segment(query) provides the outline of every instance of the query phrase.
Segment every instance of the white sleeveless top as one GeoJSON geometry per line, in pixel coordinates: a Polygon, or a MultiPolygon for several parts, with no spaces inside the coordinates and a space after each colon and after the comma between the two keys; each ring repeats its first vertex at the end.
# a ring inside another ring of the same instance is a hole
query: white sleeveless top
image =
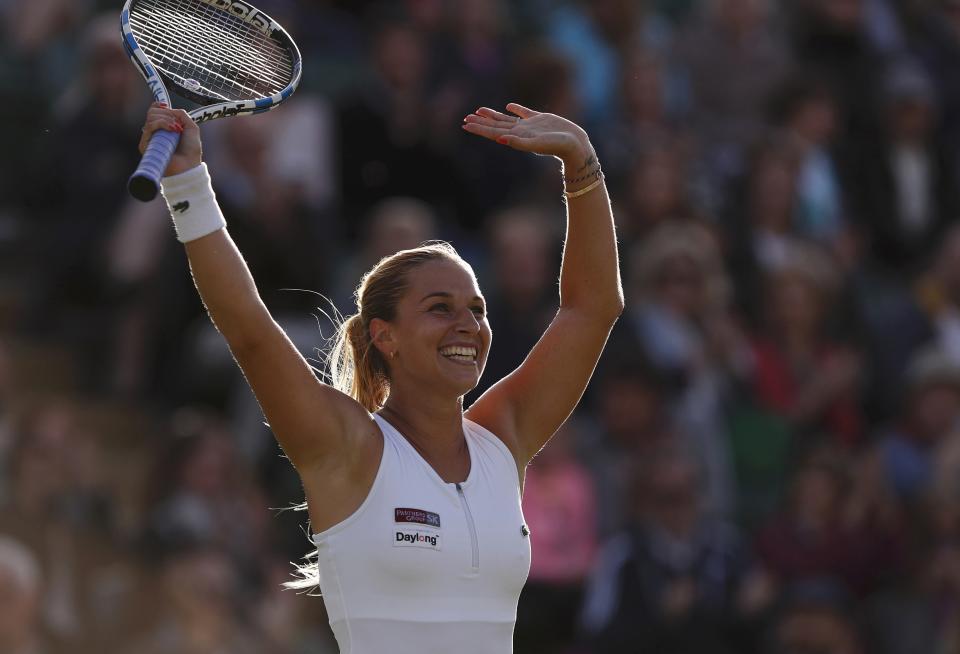
{"type": "Polygon", "coordinates": [[[390,423],[375,414],[385,442],[380,467],[367,497],[354,514],[324,532],[312,535],[317,548],[321,590],[331,626],[343,654],[510,654],[518,599],[529,572],[531,554],[529,534],[522,515],[518,472],[514,457],[504,443],[487,430],[464,418],[463,423],[471,464],[467,479],[460,484],[446,483],[390,423]]]}

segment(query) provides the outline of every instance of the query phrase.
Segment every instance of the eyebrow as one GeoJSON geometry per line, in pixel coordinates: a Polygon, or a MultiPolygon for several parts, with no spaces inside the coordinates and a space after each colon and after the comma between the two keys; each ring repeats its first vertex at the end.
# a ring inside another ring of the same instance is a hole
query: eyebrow
{"type": "MultiPolygon", "coordinates": [[[[447,299],[453,298],[453,294],[448,292],[437,291],[429,293],[423,297],[420,301],[421,303],[428,299],[432,297],[441,297],[447,299]]],[[[484,298],[480,296],[474,296],[470,301],[478,301],[485,302],[484,298]]]]}

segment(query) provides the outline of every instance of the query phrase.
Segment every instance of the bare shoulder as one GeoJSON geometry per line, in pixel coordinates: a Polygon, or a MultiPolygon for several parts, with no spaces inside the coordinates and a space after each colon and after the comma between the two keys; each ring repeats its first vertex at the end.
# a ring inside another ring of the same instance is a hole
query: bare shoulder
{"type": "Polygon", "coordinates": [[[321,532],[337,524],[355,512],[367,497],[379,470],[384,444],[382,432],[370,413],[357,403],[346,409],[342,417],[344,450],[339,456],[325,457],[307,466],[301,466],[297,470],[304,488],[312,531],[321,532]]]}

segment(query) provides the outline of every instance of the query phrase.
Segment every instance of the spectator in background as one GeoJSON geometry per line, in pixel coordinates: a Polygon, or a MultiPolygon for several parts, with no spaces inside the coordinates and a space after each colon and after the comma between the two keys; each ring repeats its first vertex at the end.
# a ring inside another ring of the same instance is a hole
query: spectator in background
{"type": "Polygon", "coordinates": [[[763,326],[752,338],[753,364],[753,394],[759,407],[783,417],[800,438],[814,434],[826,434],[839,445],[854,449],[863,435],[863,419],[859,405],[861,365],[859,354],[853,347],[834,341],[826,331],[826,318],[837,291],[837,271],[828,256],[817,248],[798,244],[788,260],[775,269],[768,270],[763,278],[765,317],[763,326]]]}
{"type": "Polygon", "coordinates": [[[780,133],[768,133],[752,145],[747,172],[729,187],[723,221],[726,244],[725,252],[734,282],[740,312],[750,321],[759,324],[762,304],[762,289],[759,283],[765,270],[774,269],[782,263],[795,240],[794,216],[801,156],[796,142],[780,133]]]}
{"type": "Polygon", "coordinates": [[[492,284],[488,286],[487,303],[490,323],[498,338],[498,347],[492,350],[485,371],[485,378],[470,395],[477,398],[492,384],[517,368],[553,318],[557,308],[555,292],[555,275],[556,263],[559,259],[559,225],[555,217],[534,206],[516,206],[504,210],[489,219],[489,273],[492,284]]]}
{"type": "Polygon", "coordinates": [[[429,202],[443,215],[455,223],[470,225],[478,220],[470,206],[465,206],[461,199],[465,197],[455,158],[437,142],[436,135],[449,130],[450,123],[435,120],[435,111],[431,105],[430,64],[426,38],[409,23],[386,21],[376,29],[370,55],[372,74],[367,83],[343,99],[338,108],[339,168],[342,184],[344,218],[348,238],[352,240],[358,235],[349,228],[380,200],[394,196],[409,196],[429,202]]]}
{"type": "Polygon", "coordinates": [[[155,557],[159,559],[155,584],[159,591],[157,611],[151,625],[125,643],[115,643],[112,650],[137,654],[167,654],[174,651],[180,654],[258,654],[266,649],[257,625],[240,609],[249,600],[240,581],[241,573],[227,552],[209,543],[188,539],[166,541],[155,557]]]}
{"type": "Polygon", "coordinates": [[[763,126],[762,106],[769,94],[785,75],[790,61],[790,53],[777,29],[769,0],[708,0],[701,3],[699,15],[689,23],[678,38],[675,56],[689,85],[691,97],[691,112],[711,177],[717,184],[724,184],[733,176],[743,172],[746,147],[761,133],[763,126]]]}
{"type": "MultiPolygon", "coordinates": [[[[437,99],[449,106],[445,116],[448,123],[461,118],[461,114],[485,103],[499,105],[508,101],[503,84],[514,55],[510,31],[513,24],[511,3],[500,0],[463,0],[447,5],[449,27],[437,54],[444,69],[441,73],[446,86],[437,99]]],[[[544,109],[562,115],[566,115],[551,106],[544,109]]]]}
{"type": "Polygon", "coordinates": [[[925,346],[934,346],[950,361],[960,364],[960,228],[954,225],[947,228],[937,246],[937,252],[925,265],[925,270],[914,280],[900,278],[895,286],[883,285],[864,286],[859,294],[862,305],[869,348],[869,391],[867,408],[876,426],[896,418],[904,391],[904,377],[911,359],[925,346]]]}
{"type": "Polygon", "coordinates": [[[940,123],[945,150],[956,155],[960,150],[960,82],[953,73],[960,65],[960,3],[956,0],[938,0],[928,4],[918,3],[912,8],[916,15],[915,25],[910,44],[910,52],[914,53],[930,73],[937,91],[940,123]]]}
{"type": "Polygon", "coordinates": [[[600,363],[594,390],[591,395],[595,424],[582,431],[577,453],[591,470],[598,500],[595,509],[601,536],[605,538],[624,528],[630,516],[630,480],[635,460],[643,460],[653,452],[676,440],[675,427],[669,414],[668,398],[673,388],[670,381],[649,363],[634,346],[612,345],[600,363]]]}
{"type": "Polygon", "coordinates": [[[631,252],[627,309],[614,335],[625,340],[621,347],[637,347],[661,373],[680,382],[669,400],[670,411],[682,433],[691,440],[690,447],[703,457],[709,512],[726,513],[732,509],[732,481],[726,442],[724,404],[731,389],[729,383],[745,374],[748,355],[747,343],[731,312],[729,279],[724,269],[714,234],[700,224],[666,224],[653,232],[631,252]]]}
{"type": "Polygon", "coordinates": [[[507,79],[508,83],[518,97],[527,98],[528,102],[550,107],[552,112],[563,116],[565,112],[571,115],[582,116],[583,108],[576,93],[574,65],[568,57],[543,43],[533,43],[524,46],[516,51],[513,65],[507,79]]]}
{"type": "Polygon", "coordinates": [[[0,16],[3,20],[4,47],[31,81],[26,90],[29,95],[31,86],[50,95],[57,94],[69,81],[72,67],[70,59],[76,35],[86,21],[90,20],[91,3],[77,3],[64,0],[7,0],[0,12],[0,16]]]}
{"type": "Polygon", "coordinates": [[[929,488],[933,477],[936,450],[947,438],[954,434],[960,424],[960,365],[950,360],[935,348],[928,348],[915,355],[911,362],[906,375],[906,385],[901,414],[895,422],[883,430],[877,444],[878,454],[881,458],[886,478],[898,497],[909,503],[917,502],[929,488]]]}
{"type": "MultiPolygon", "coordinates": [[[[57,97],[76,74],[76,40],[90,11],[90,3],[59,0],[6,0],[0,4],[0,97],[5,122],[18,128],[5,130],[0,142],[5,152],[21,152],[18,164],[5,166],[4,173],[0,178],[0,207],[18,212],[26,203],[37,200],[35,171],[41,169],[44,162],[37,156],[38,146],[46,140],[41,134],[42,129],[49,126],[48,117],[53,98],[57,97]]],[[[15,227],[25,230],[31,228],[30,215],[17,216],[15,227]]]]}
{"type": "Polygon", "coordinates": [[[692,222],[699,218],[690,196],[690,172],[683,144],[677,140],[667,137],[658,141],[647,143],[645,147],[636,151],[623,186],[625,205],[617,217],[619,232],[627,243],[637,243],[664,224],[678,222],[692,222]]]}
{"type": "Polygon", "coordinates": [[[799,583],[786,590],[784,601],[773,620],[769,641],[765,654],[864,654],[875,650],[865,649],[849,595],[842,587],[828,579],[799,583]]]}
{"type": "Polygon", "coordinates": [[[626,529],[605,544],[587,592],[582,618],[588,644],[604,654],[631,653],[645,651],[677,654],[741,652],[734,629],[738,621],[756,613],[770,600],[764,592],[748,598],[745,591],[751,567],[748,551],[736,531],[728,525],[710,519],[703,513],[704,485],[701,471],[694,459],[674,446],[638,461],[632,497],[636,518],[626,529]]]}
{"type": "Polygon", "coordinates": [[[849,187],[854,191],[853,200],[859,223],[868,240],[870,263],[876,273],[890,278],[902,272],[916,273],[924,260],[930,256],[950,222],[954,220],[960,207],[960,197],[956,190],[957,170],[955,153],[949,152],[941,138],[936,93],[928,73],[913,60],[903,59],[889,65],[884,79],[882,111],[882,132],[880,138],[862,143],[851,163],[849,187]]]}
{"type": "Polygon", "coordinates": [[[876,137],[879,123],[877,110],[880,93],[879,69],[880,60],[876,45],[871,39],[867,26],[867,8],[870,3],[865,0],[802,0],[787,7],[790,40],[794,59],[804,64],[805,69],[823,79],[831,88],[840,108],[840,132],[851,145],[866,142],[876,137]]]}
{"type": "Polygon", "coordinates": [[[938,251],[927,271],[916,283],[912,297],[913,306],[904,308],[916,325],[915,332],[922,332],[924,336],[933,341],[944,356],[954,363],[960,364],[960,226],[953,225],[945,233],[939,244],[938,251]]]}
{"type": "Polygon", "coordinates": [[[586,123],[599,129],[610,118],[621,74],[620,63],[625,54],[638,47],[664,54],[668,52],[672,37],[670,24],[650,8],[649,3],[630,0],[580,0],[560,7],[552,12],[546,30],[547,39],[559,52],[567,56],[576,69],[576,85],[580,103],[584,108],[586,123]]]}
{"type": "Polygon", "coordinates": [[[837,164],[833,150],[839,120],[837,103],[832,91],[826,83],[815,77],[796,73],[775,91],[771,104],[772,123],[797,141],[799,161],[797,184],[795,221],[800,234],[823,243],[832,249],[838,249],[848,223],[837,164]]]}
{"type": "Polygon", "coordinates": [[[886,277],[904,272],[915,274],[941,238],[947,225],[956,218],[960,209],[960,196],[956,190],[957,178],[955,154],[946,151],[939,134],[936,92],[929,75],[912,60],[899,60],[888,66],[884,80],[882,110],[882,133],[880,138],[864,142],[851,162],[849,187],[854,193],[853,201],[857,219],[867,238],[871,265],[886,277]]]}
{"type": "Polygon", "coordinates": [[[285,113],[264,115],[267,120],[247,121],[226,121],[222,123],[224,157],[232,162],[215,181],[225,212],[230,218],[235,240],[242,247],[251,270],[257,275],[258,283],[267,305],[284,319],[303,311],[303,297],[280,290],[328,288],[332,255],[331,245],[339,239],[337,226],[331,216],[310,207],[304,181],[284,174],[271,150],[271,144],[280,131],[280,121],[287,119],[285,113]]]}
{"type": "Polygon", "coordinates": [[[17,0],[4,3],[4,18],[8,21],[10,42],[16,50],[26,55],[43,54],[43,50],[58,39],[65,36],[85,18],[84,7],[61,0],[44,0],[40,2],[30,2],[17,0]]]}
{"type": "Polygon", "coordinates": [[[439,237],[437,218],[433,208],[423,201],[408,197],[397,196],[380,200],[365,217],[360,230],[361,240],[354,252],[341,259],[336,272],[336,281],[331,299],[337,308],[344,311],[353,306],[357,279],[384,257],[400,249],[412,249],[425,242],[439,237]]]}
{"type": "Polygon", "coordinates": [[[239,457],[234,440],[221,417],[215,414],[184,409],[177,416],[173,426],[176,432],[157,457],[147,493],[145,539],[164,542],[183,538],[217,547],[230,556],[245,576],[242,580],[250,584],[259,577],[261,564],[272,543],[269,539],[269,514],[263,492],[252,479],[249,466],[239,457]]]}
{"type": "Polygon", "coordinates": [[[301,594],[289,593],[283,585],[289,577],[289,559],[278,556],[269,564],[258,597],[246,605],[250,612],[246,613],[253,621],[262,635],[264,643],[261,651],[273,654],[339,654],[339,649],[332,633],[325,625],[326,618],[311,599],[301,594]]]}
{"type": "Polygon", "coordinates": [[[105,648],[112,635],[125,628],[140,607],[137,594],[138,574],[126,557],[113,522],[113,499],[105,478],[102,449],[96,435],[86,430],[77,408],[62,400],[41,400],[33,405],[25,405],[13,422],[14,441],[4,476],[9,480],[8,494],[0,508],[0,532],[20,541],[37,556],[46,591],[42,601],[43,628],[59,642],[77,650],[105,648]]]}
{"type": "Polygon", "coordinates": [[[126,291],[109,275],[109,241],[128,199],[121,179],[125,179],[136,164],[137,122],[130,120],[144,109],[143,86],[116,35],[116,13],[93,18],[85,27],[77,57],[80,68],[74,82],[61,97],[50,119],[59,137],[35,145],[33,150],[42,152],[44,174],[31,177],[32,190],[25,190],[35,214],[26,245],[33,253],[33,286],[26,322],[36,333],[65,340],[89,357],[83,369],[91,378],[88,383],[103,387],[102,360],[111,358],[111,315],[126,291]]]}
{"type": "Polygon", "coordinates": [[[960,641],[960,546],[960,494],[956,493],[959,477],[954,461],[952,466],[945,466],[942,472],[950,471],[949,477],[939,478],[913,514],[914,541],[908,568],[903,575],[870,598],[863,608],[864,622],[869,639],[870,652],[881,654],[912,654],[916,652],[952,652],[960,641]]]}
{"type": "Polygon", "coordinates": [[[7,654],[54,654],[53,642],[43,633],[41,616],[43,587],[40,566],[32,553],[21,543],[11,538],[0,536],[0,605],[3,609],[0,613],[0,650],[7,654]]]}
{"type": "MultiPolygon", "coordinates": [[[[354,90],[357,80],[366,74],[365,63],[368,32],[358,9],[364,9],[369,3],[348,3],[330,2],[302,3],[289,0],[264,0],[256,5],[287,28],[299,46],[304,63],[302,85],[299,95],[303,98],[304,90],[309,89],[327,99],[336,100],[343,94],[354,90]]],[[[420,4],[426,5],[432,2],[411,2],[407,5],[420,4]]]]}
{"type": "Polygon", "coordinates": [[[669,96],[669,60],[653,51],[637,47],[623,55],[619,89],[613,111],[612,119],[602,125],[599,131],[599,145],[604,153],[605,172],[617,189],[630,189],[627,185],[628,171],[635,158],[635,154],[681,134],[682,124],[677,100],[669,96]]]}
{"type": "Polygon", "coordinates": [[[577,616],[581,603],[585,582],[592,569],[598,544],[597,518],[596,514],[597,498],[590,472],[576,459],[574,447],[579,426],[570,421],[552,439],[551,447],[543,449],[526,470],[523,499],[523,511],[535,552],[529,576],[520,599],[514,645],[516,651],[531,654],[561,654],[568,651],[574,640],[577,616]]]}
{"type": "Polygon", "coordinates": [[[878,495],[882,489],[870,479],[857,477],[867,474],[868,470],[853,466],[849,458],[830,445],[808,445],[793,476],[790,490],[782,511],[757,532],[756,551],[764,566],[781,585],[827,578],[833,579],[858,596],[868,593],[897,572],[902,550],[896,521],[888,516],[877,514],[877,507],[886,508],[884,498],[878,495]]]}

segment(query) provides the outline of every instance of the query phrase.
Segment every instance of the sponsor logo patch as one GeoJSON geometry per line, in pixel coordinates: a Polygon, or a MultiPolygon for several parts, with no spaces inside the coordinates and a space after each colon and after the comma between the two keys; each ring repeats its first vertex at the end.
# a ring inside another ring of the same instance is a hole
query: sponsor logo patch
{"type": "Polygon", "coordinates": [[[417,547],[435,550],[439,551],[441,548],[440,533],[427,532],[418,530],[395,529],[392,545],[395,547],[417,547]]]}
{"type": "Polygon", "coordinates": [[[400,523],[415,523],[437,528],[440,528],[440,518],[437,513],[411,508],[395,508],[395,522],[400,523]]]}

